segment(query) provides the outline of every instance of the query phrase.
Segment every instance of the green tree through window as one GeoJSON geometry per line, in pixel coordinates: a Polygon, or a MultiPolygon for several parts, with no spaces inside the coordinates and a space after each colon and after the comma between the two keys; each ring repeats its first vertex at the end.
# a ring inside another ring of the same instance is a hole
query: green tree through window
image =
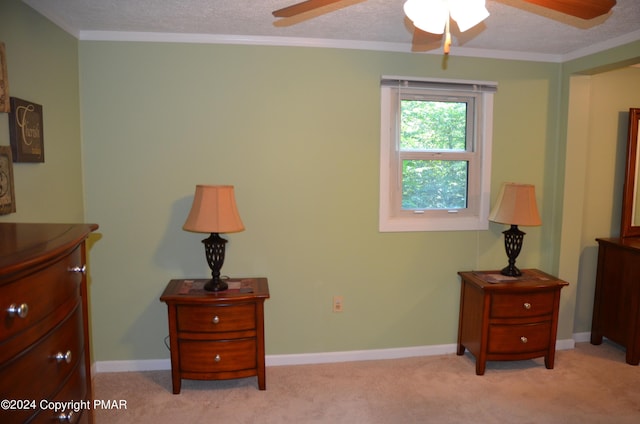
{"type": "Polygon", "coordinates": [[[467,104],[463,102],[454,102],[415,100],[401,100],[400,147],[402,159],[402,209],[459,209],[467,207],[467,195],[468,165],[467,161],[437,159],[439,153],[450,151],[463,151],[467,149],[466,134],[467,104]],[[432,159],[410,159],[405,157],[418,153],[435,157],[432,159]]]}

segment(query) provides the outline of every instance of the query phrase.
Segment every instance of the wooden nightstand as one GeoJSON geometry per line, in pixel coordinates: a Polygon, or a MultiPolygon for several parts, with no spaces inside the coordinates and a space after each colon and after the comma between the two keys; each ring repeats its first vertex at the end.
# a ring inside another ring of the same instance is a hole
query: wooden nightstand
{"type": "Polygon", "coordinates": [[[214,380],[240,378],[257,376],[259,390],[266,390],[264,334],[264,301],[270,297],[267,278],[228,279],[229,289],[221,292],[208,292],[202,288],[207,279],[186,280],[182,279],[170,281],[160,299],[168,305],[173,394],[181,393],[181,379],[214,380]]]}
{"type": "Polygon", "coordinates": [[[521,277],[504,277],[497,271],[459,272],[462,284],[461,293],[457,354],[462,356],[467,348],[476,358],[476,375],[484,375],[486,360],[521,360],[545,356],[545,367],[552,370],[554,363],[560,293],[561,289],[569,283],[535,269],[523,270],[521,277]]]}

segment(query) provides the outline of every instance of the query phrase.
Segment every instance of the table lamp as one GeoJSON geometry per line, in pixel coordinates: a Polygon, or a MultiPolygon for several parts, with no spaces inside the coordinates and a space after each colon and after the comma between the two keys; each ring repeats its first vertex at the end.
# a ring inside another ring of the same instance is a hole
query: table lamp
{"type": "Polygon", "coordinates": [[[531,226],[537,226],[542,224],[537,207],[535,195],[535,187],[529,184],[505,183],[502,187],[497,200],[489,216],[489,220],[494,222],[506,224],[510,224],[510,229],[504,231],[505,243],[505,248],[508,258],[508,266],[501,270],[501,274],[508,276],[520,276],[521,272],[515,265],[516,259],[521,250],[525,233],[518,229],[518,225],[531,226]]]}
{"type": "Polygon", "coordinates": [[[207,262],[212,272],[212,279],[205,283],[204,289],[208,291],[222,291],[228,288],[227,283],[221,280],[220,273],[225,257],[225,245],[228,241],[220,237],[219,233],[227,233],[243,231],[244,226],[238,213],[234,193],[234,187],[226,185],[197,185],[191,209],[183,228],[187,231],[203,233],[211,233],[209,237],[203,240],[207,262]]]}

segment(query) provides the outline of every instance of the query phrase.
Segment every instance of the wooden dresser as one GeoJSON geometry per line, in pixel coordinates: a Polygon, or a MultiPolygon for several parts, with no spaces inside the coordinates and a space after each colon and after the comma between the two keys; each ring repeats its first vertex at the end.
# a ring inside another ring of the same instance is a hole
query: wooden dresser
{"type": "Polygon", "coordinates": [[[86,258],[85,241],[89,233],[97,229],[97,225],[81,224],[54,224],[0,223],[0,302],[2,321],[0,328],[0,399],[3,403],[0,413],[0,423],[49,423],[56,422],[91,423],[91,389],[86,280],[86,258]],[[79,402],[60,411],[55,411],[54,402],[72,401],[79,402]]]}
{"type": "Polygon", "coordinates": [[[546,369],[554,368],[554,362],[560,295],[561,289],[569,283],[538,270],[528,269],[522,271],[522,277],[506,277],[495,271],[459,272],[462,284],[461,291],[457,354],[462,356],[467,348],[476,358],[476,375],[484,375],[487,360],[519,360],[544,357],[546,369]]]}
{"type": "Polygon", "coordinates": [[[227,279],[229,290],[215,292],[205,291],[203,287],[206,280],[171,280],[160,298],[168,307],[173,393],[178,394],[181,389],[181,379],[214,380],[239,378],[257,376],[259,390],[266,390],[264,332],[264,301],[269,298],[268,282],[266,278],[227,279]]]}
{"type": "Polygon", "coordinates": [[[591,336],[591,343],[597,345],[601,344],[604,337],[626,348],[626,363],[637,366],[640,362],[640,238],[635,237],[627,238],[598,238],[599,248],[591,336]]]}

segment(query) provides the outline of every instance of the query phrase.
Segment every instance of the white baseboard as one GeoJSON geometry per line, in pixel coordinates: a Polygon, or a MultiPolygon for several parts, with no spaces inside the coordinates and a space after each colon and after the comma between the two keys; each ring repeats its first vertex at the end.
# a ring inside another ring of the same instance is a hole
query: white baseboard
{"type": "Polygon", "coordinates": [[[573,336],[573,340],[578,343],[583,342],[590,342],[591,332],[584,332],[580,333],[574,333],[573,336]]]}
{"type": "MultiPolygon", "coordinates": [[[[435,345],[400,348],[366,350],[301,354],[269,355],[265,357],[266,366],[301,365],[358,361],[396,359],[420,356],[432,356],[456,353],[456,344],[448,344],[446,345],[435,345]]],[[[167,370],[171,369],[170,359],[155,359],[151,360],[98,361],[93,364],[93,373],[148,371],[167,370]]],[[[575,343],[589,340],[590,333],[574,334],[572,339],[556,340],[556,350],[567,350],[575,348],[575,343]]]]}
{"type": "Polygon", "coordinates": [[[153,360],[133,360],[111,361],[96,361],[93,365],[93,371],[97,373],[108,372],[121,372],[144,371],[167,370],[171,369],[170,359],[155,359],[153,360]]]}
{"type": "Polygon", "coordinates": [[[430,356],[455,353],[456,349],[456,344],[439,345],[399,348],[368,350],[317,353],[305,354],[267,355],[265,359],[267,366],[315,364],[357,361],[372,360],[395,359],[422,356],[430,356]]]}
{"type": "Polygon", "coordinates": [[[571,339],[567,339],[559,340],[556,341],[556,350],[568,350],[573,349],[575,348],[576,340],[572,338],[571,339]]]}

